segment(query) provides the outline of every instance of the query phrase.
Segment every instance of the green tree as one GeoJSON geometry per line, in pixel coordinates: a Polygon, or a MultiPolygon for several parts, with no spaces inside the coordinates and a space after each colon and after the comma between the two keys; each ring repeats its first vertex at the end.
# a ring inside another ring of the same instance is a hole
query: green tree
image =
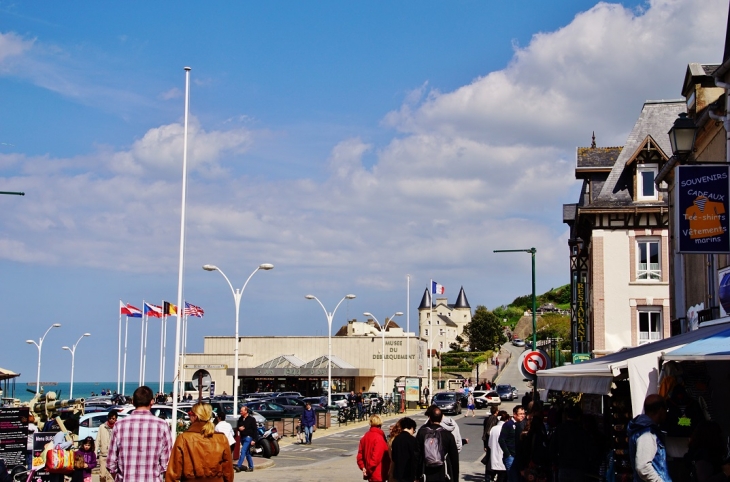
{"type": "Polygon", "coordinates": [[[503,333],[501,321],[494,313],[488,310],[485,306],[478,305],[470,323],[465,326],[464,330],[464,334],[468,339],[469,346],[472,351],[483,351],[496,349],[507,340],[503,333]]]}

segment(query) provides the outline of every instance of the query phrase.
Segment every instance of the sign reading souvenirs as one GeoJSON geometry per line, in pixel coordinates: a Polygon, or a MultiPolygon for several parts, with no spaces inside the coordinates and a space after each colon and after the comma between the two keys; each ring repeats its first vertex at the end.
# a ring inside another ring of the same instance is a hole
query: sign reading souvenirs
{"type": "Polygon", "coordinates": [[[728,201],[730,193],[728,169],[728,165],[686,165],[678,167],[675,185],[677,222],[676,235],[680,252],[689,253],[730,253],[730,238],[728,216],[728,201]]]}

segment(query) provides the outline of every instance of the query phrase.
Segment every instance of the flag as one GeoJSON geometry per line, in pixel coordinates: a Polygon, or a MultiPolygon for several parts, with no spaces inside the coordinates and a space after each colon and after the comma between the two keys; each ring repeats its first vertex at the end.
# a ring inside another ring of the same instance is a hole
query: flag
{"type": "Polygon", "coordinates": [[[445,292],[445,287],[435,282],[436,281],[431,281],[432,287],[431,286],[431,290],[433,294],[444,294],[445,292]]]}
{"type": "Polygon", "coordinates": [[[162,307],[156,305],[152,305],[146,302],[144,304],[144,313],[149,317],[162,317],[163,314],[162,307]]]}
{"type": "Polygon", "coordinates": [[[177,306],[171,303],[165,301],[164,303],[163,301],[164,310],[163,308],[164,315],[173,315],[177,314],[177,306]]]}
{"type": "Polygon", "coordinates": [[[130,304],[124,304],[120,299],[120,314],[125,315],[129,317],[142,317],[142,313],[141,310],[135,307],[130,304]]]}
{"type": "Polygon", "coordinates": [[[203,309],[186,301],[184,311],[184,315],[187,315],[197,317],[203,317],[204,313],[203,309]]]}

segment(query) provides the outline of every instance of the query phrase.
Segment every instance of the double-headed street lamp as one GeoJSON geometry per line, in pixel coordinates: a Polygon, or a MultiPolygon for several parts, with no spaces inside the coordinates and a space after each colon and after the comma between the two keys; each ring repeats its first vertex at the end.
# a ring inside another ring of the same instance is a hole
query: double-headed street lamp
{"type": "Polygon", "coordinates": [[[40,391],[40,381],[41,359],[42,345],[45,337],[52,328],[56,328],[61,327],[61,323],[56,323],[49,327],[46,331],[42,337],[40,338],[38,344],[33,340],[26,340],[26,343],[35,345],[38,350],[38,359],[37,374],[36,391],[36,395],[38,395],[40,391]]]}
{"type": "Polygon", "coordinates": [[[325,313],[328,323],[328,400],[328,407],[332,405],[331,395],[332,393],[332,381],[331,368],[332,364],[331,360],[332,354],[332,350],[331,335],[333,318],[340,304],[346,299],[349,300],[357,297],[353,294],[345,295],[339,302],[331,313],[327,311],[321,301],[316,297],[310,294],[309,294],[304,297],[309,300],[316,300],[320,305],[325,313]]]}
{"type": "Polygon", "coordinates": [[[68,346],[63,346],[62,349],[70,351],[72,359],[71,364],[70,392],[69,397],[71,399],[73,399],[74,370],[75,364],[75,351],[78,344],[84,337],[92,336],[90,333],[85,333],[75,342],[70,349],[68,346]]]}
{"type": "Polygon", "coordinates": [[[248,283],[255,273],[261,270],[270,270],[274,268],[273,264],[264,263],[258,266],[249,276],[240,290],[234,289],[230,281],[223,271],[215,265],[204,265],[203,269],[207,271],[218,271],[224,278],[228,284],[233,294],[235,305],[235,338],[234,357],[235,355],[234,366],[233,401],[234,411],[238,409],[237,403],[238,397],[238,380],[239,358],[239,319],[240,303],[242,295],[248,283]]]}
{"type": "Polygon", "coordinates": [[[401,312],[397,312],[389,318],[386,318],[386,321],[384,325],[381,325],[375,316],[369,312],[366,312],[362,315],[372,318],[378,325],[381,331],[382,345],[382,396],[385,397],[385,331],[388,325],[393,319],[396,316],[401,316],[404,314],[401,312]]]}

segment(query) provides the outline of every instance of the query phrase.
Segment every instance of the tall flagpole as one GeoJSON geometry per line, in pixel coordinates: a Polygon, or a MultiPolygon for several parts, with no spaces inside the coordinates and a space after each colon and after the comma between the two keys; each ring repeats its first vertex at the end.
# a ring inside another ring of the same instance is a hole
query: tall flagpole
{"type": "MultiPolygon", "coordinates": [[[[182,347],[181,360],[180,381],[183,382],[186,376],[185,371],[186,348],[187,344],[188,326],[188,316],[183,310],[183,324],[182,347]]],[[[184,386],[183,391],[184,393],[184,386]]]]}
{"type": "Polygon", "coordinates": [[[163,343],[164,337],[164,322],[166,315],[163,314],[163,317],[161,317],[161,322],[160,348],[159,371],[159,392],[162,393],[163,391],[163,352],[164,348],[163,347],[164,341],[163,343]]]}
{"type": "Polygon", "coordinates": [[[145,385],[146,373],[146,358],[147,350],[148,332],[149,316],[145,316],[144,333],[143,353],[142,376],[142,385],[145,385]]]}
{"type": "Polygon", "coordinates": [[[163,326],[163,343],[162,350],[163,356],[162,360],[161,377],[161,388],[160,392],[165,394],[164,387],[165,378],[166,358],[166,344],[167,332],[166,325],[168,320],[165,315],[163,326]]]}
{"type": "Polygon", "coordinates": [[[139,386],[144,385],[143,378],[143,369],[144,347],[144,333],[146,313],[146,305],[143,299],[143,315],[141,321],[141,333],[140,354],[139,377],[139,386]]]}
{"type": "Polygon", "coordinates": [[[121,322],[122,320],[121,307],[123,303],[120,298],[120,305],[118,325],[118,359],[117,382],[117,394],[122,393],[120,392],[121,370],[121,322]]]}
{"type": "Polygon", "coordinates": [[[117,393],[124,395],[126,390],[126,375],[127,357],[128,325],[128,316],[125,316],[125,325],[124,348],[123,366],[122,381],[122,391],[117,393]]]}
{"type": "MultiPolygon", "coordinates": [[[[183,299],[183,282],[185,225],[186,203],[187,175],[187,154],[188,132],[189,90],[190,67],[185,67],[186,82],[185,83],[185,106],[184,121],[183,154],[182,191],[181,212],[181,226],[179,260],[179,268],[177,300],[178,310],[176,314],[176,325],[175,358],[176,371],[173,381],[173,408],[172,413],[173,441],[177,436],[177,416],[178,384],[180,372],[181,318],[180,309],[182,309],[183,299]]],[[[233,410],[237,410],[236,406],[233,410]]]]}
{"type": "Polygon", "coordinates": [[[406,306],[407,326],[406,336],[407,340],[407,372],[406,376],[409,377],[410,375],[410,367],[411,363],[410,356],[410,275],[407,275],[407,302],[406,306]]]}
{"type": "Polygon", "coordinates": [[[432,350],[433,326],[432,327],[433,313],[433,280],[431,279],[428,290],[429,294],[430,306],[429,329],[428,346],[429,374],[429,386],[430,396],[433,397],[436,392],[433,386],[433,373],[432,350]]]}

